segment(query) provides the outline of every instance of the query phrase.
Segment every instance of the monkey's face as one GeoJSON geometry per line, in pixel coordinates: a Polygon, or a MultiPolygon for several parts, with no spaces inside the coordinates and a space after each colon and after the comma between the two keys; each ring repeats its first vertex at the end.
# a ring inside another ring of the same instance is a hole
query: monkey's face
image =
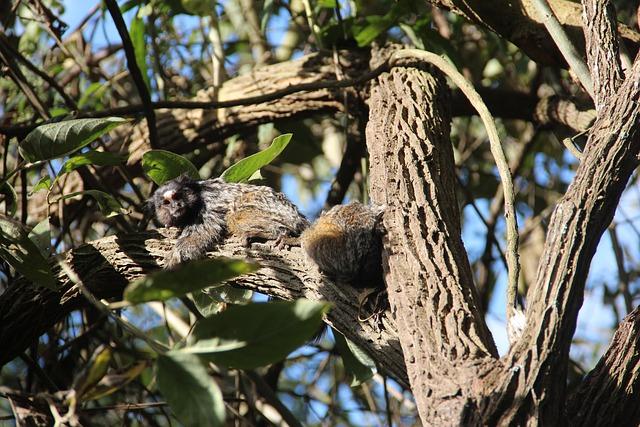
{"type": "Polygon", "coordinates": [[[189,185],[173,181],[160,187],[154,194],[154,205],[156,216],[159,222],[165,226],[173,226],[182,227],[190,224],[194,222],[201,207],[201,201],[197,189],[189,185]]]}

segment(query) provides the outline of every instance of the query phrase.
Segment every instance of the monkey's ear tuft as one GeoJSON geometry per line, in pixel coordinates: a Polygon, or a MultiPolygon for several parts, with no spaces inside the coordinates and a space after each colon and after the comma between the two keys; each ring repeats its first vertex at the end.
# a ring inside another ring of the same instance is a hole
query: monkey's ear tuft
{"type": "Polygon", "coordinates": [[[186,184],[191,182],[194,181],[193,179],[189,177],[189,176],[186,172],[184,173],[183,173],[173,180],[175,182],[179,184],[186,184]]]}

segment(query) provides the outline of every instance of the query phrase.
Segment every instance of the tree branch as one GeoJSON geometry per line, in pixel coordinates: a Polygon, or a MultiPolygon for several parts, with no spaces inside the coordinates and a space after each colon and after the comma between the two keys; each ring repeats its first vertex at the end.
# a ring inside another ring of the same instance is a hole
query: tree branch
{"type": "Polygon", "coordinates": [[[472,392],[475,366],[483,360],[495,360],[497,352],[481,313],[469,263],[461,238],[459,208],[456,200],[453,155],[449,132],[450,119],[446,84],[440,74],[429,74],[416,68],[397,68],[381,75],[372,86],[369,102],[370,113],[366,136],[370,157],[371,196],[373,201],[388,206],[383,219],[386,231],[383,263],[390,304],[396,319],[408,373],[421,418],[425,425],[463,425],[462,417],[472,392]]]}
{"type": "Polygon", "coordinates": [[[624,75],[622,69],[620,58],[614,8],[610,1],[590,0],[582,0],[584,29],[587,59],[594,87],[594,103],[598,112],[609,98],[615,94],[623,80],[624,75]]]}
{"type": "Polygon", "coordinates": [[[106,5],[113,20],[122,41],[129,71],[134,82],[143,105],[143,109],[147,123],[149,134],[149,140],[152,147],[158,147],[158,137],[157,133],[155,112],[152,106],[150,93],[137,61],[133,45],[130,36],[116,0],[105,0],[106,5]]]}
{"type": "MultiPolygon", "coordinates": [[[[256,261],[263,267],[253,274],[233,279],[230,284],[259,292],[277,298],[287,300],[302,298],[331,301],[334,306],[326,319],[331,325],[372,355],[380,364],[380,369],[397,380],[405,388],[409,387],[395,325],[385,314],[380,322],[373,320],[358,322],[359,305],[358,292],[350,287],[342,288],[323,278],[312,263],[308,261],[302,249],[297,247],[286,250],[271,249],[268,245],[255,245],[250,249],[244,248],[238,241],[228,241],[211,255],[248,259],[256,261]]],[[[81,246],[64,254],[65,262],[72,267],[78,276],[97,299],[120,299],[123,289],[129,282],[156,270],[175,241],[176,230],[161,229],[157,231],[106,237],[81,246]]],[[[55,292],[44,288],[37,288],[21,279],[12,284],[0,297],[0,366],[12,360],[36,340],[39,336],[72,311],[87,304],[78,288],[59,268],[54,260],[52,266],[60,284],[59,290],[55,292]]]]}
{"type": "Polygon", "coordinates": [[[583,159],[569,188],[556,207],[550,220],[545,247],[541,258],[535,285],[528,290],[527,323],[521,339],[504,359],[508,368],[498,389],[493,385],[486,393],[502,397],[492,402],[490,424],[520,423],[528,416],[536,416],[540,424],[557,424],[561,418],[566,386],[565,382],[569,351],[578,313],[582,303],[585,283],[591,261],[601,237],[612,219],[621,194],[639,162],[640,145],[640,61],[637,59],[629,75],[618,91],[603,108],[590,132],[583,159]],[[500,412],[506,403],[510,412],[500,412]]]}
{"type": "Polygon", "coordinates": [[[571,426],[605,426],[640,425],[640,406],[637,394],[637,388],[640,383],[640,308],[635,308],[620,324],[606,352],[595,367],[584,379],[576,391],[570,398],[567,407],[567,418],[571,426]]]}
{"type": "MultiPolygon", "coordinates": [[[[552,39],[543,24],[541,18],[536,12],[531,1],[515,2],[507,0],[426,0],[427,3],[449,10],[464,17],[473,22],[498,34],[513,43],[532,59],[543,64],[557,66],[567,66],[552,39]]],[[[579,51],[584,51],[584,46],[580,4],[567,0],[549,0],[549,5],[560,23],[568,33],[572,42],[579,51]]],[[[640,34],[624,24],[618,24],[618,30],[632,53],[637,52],[640,44],[640,34]]]]}

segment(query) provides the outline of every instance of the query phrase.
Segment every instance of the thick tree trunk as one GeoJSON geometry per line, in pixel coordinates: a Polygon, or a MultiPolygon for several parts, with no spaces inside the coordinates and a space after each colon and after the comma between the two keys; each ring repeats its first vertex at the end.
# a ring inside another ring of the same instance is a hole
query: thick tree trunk
{"type": "Polygon", "coordinates": [[[367,141],[371,159],[371,193],[374,201],[387,205],[384,221],[387,231],[384,262],[390,303],[397,322],[409,377],[422,421],[428,425],[556,425],[563,416],[568,354],[590,262],[602,234],[612,219],[619,198],[631,174],[638,164],[640,113],[640,61],[636,61],[631,73],[596,120],[574,181],[552,215],[536,283],[530,290],[528,297],[527,325],[522,337],[502,360],[498,360],[489,334],[477,308],[477,301],[465,253],[460,240],[459,216],[453,190],[453,163],[448,132],[448,116],[443,104],[444,87],[441,80],[418,70],[397,68],[380,76],[372,85],[367,141]]]}
{"type": "Polygon", "coordinates": [[[409,377],[422,420],[427,425],[457,425],[462,423],[467,412],[475,366],[483,359],[497,357],[497,351],[481,314],[469,264],[461,239],[460,220],[456,198],[453,153],[449,137],[450,119],[446,84],[442,77],[416,68],[394,68],[391,72],[382,74],[372,85],[369,102],[370,116],[367,128],[367,144],[370,155],[372,201],[388,206],[383,220],[388,233],[385,242],[385,277],[392,312],[397,322],[409,377]]]}

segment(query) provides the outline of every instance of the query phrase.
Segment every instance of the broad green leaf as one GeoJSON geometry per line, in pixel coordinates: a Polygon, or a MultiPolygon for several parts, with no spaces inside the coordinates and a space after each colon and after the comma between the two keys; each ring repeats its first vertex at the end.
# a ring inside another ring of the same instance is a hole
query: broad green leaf
{"type": "Polygon", "coordinates": [[[319,0],[318,3],[318,7],[325,8],[333,8],[337,7],[337,1],[335,0],[319,0]]]}
{"type": "Polygon", "coordinates": [[[253,295],[252,290],[241,289],[228,285],[221,285],[212,287],[193,293],[192,296],[193,300],[201,314],[205,317],[207,317],[219,312],[226,307],[227,304],[246,304],[250,302],[253,295]]]}
{"type": "Polygon", "coordinates": [[[44,175],[32,189],[30,194],[33,194],[41,190],[45,190],[49,191],[51,187],[52,183],[51,179],[49,175],[44,175]]]}
{"type": "Polygon", "coordinates": [[[59,171],[58,176],[72,171],[82,166],[88,165],[107,166],[114,166],[122,163],[126,160],[126,156],[109,152],[91,150],[87,152],[76,155],[67,160],[59,171]]]}
{"type": "Polygon", "coordinates": [[[3,259],[17,271],[37,285],[43,286],[52,289],[56,289],[56,281],[47,261],[41,253],[39,248],[30,240],[27,233],[22,224],[5,217],[0,217],[0,257],[3,259]]]}
{"type": "Polygon", "coordinates": [[[258,269],[258,265],[238,260],[219,258],[217,259],[206,259],[193,261],[182,264],[176,270],[163,270],[155,272],[129,284],[124,293],[124,298],[132,303],[139,303],[156,300],[166,300],[173,297],[181,296],[187,293],[217,284],[238,276],[252,272],[258,269]]]}
{"type": "Polygon", "coordinates": [[[220,389],[196,356],[177,352],[170,352],[164,355],[160,355],[157,361],[157,370],[158,388],[181,423],[188,427],[213,426],[224,426],[225,412],[223,398],[220,389]]]}
{"type": "Polygon", "coordinates": [[[266,149],[245,158],[225,170],[221,176],[226,182],[245,182],[257,171],[262,167],[272,162],[286,147],[292,138],[292,134],[284,134],[275,138],[270,146],[266,149]]]}
{"type": "Polygon", "coordinates": [[[194,179],[199,179],[199,174],[197,168],[187,159],[177,154],[164,150],[151,150],[144,153],[142,160],[142,166],[146,175],[157,184],[160,185],[185,173],[190,177],[194,179]]]}
{"type": "Polygon", "coordinates": [[[394,25],[394,21],[387,16],[378,16],[374,15],[366,17],[367,24],[363,27],[354,26],[354,37],[357,42],[359,47],[363,47],[368,45],[372,42],[382,33],[394,25]]]}
{"type": "Polygon", "coordinates": [[[220,301],[213,298],[204,291],[197,291],[192,293],[192,299],[195,304],[197,309],[204,317],[208,317],[221,311],[226,307],[226,304],[220,301]]]}
{"type": "Polygon", "coordinates": [[[351,387],[357,386],[365,382],[374,376],[377,371],[375,363],[365,352],[352,342],[346,338],[339,332],[334,329],[333,333],[338,353],[341,355],[345,370],[352,376],[351,387]]]}
{"type": "Polygon", "coordinates": [[[20,145],[19,150],[22,157],[30,162],[49,160],[67,155],[87,145],[116,127],[129,121],[118,117],[96,119],[75,119],[54,123],[50,123],[42,125],[30,132],[20,145]]]}
{"type": "Polygon", "coordinates": [[[139,68],[148,90],[150,90],[150,86],[147,68],[147,47],[145,41],[145,30],[144,21],[136,15],[132,20],[129,31],[134,50],[136,62],[139,68]]]}
{"type": "Polygon", "coordinates": [[[125,211],[118,201],[110,194],[97,190],[85,190],[68,194],[61,197],[61,200],[67,199],[82,195],[88,195],[95,199],[98,204],[100,210],[106,217],[110,217],[121,214],[126,213],[125,211]]]}
{"type": "Polygon", "coordinates": [[[75,378],[73,387],[76,391],[78,398],[81,398],[84,393],[95,386],[106,374],[113,355],[111,347],[103,345],[96,349],[82,372],[75,378]]]}
{"type": "Polygon", "coordinates": [[[209,16],[213,14],[215,10],[215,0],[181,0],[182,6],[191,14],[201,16],[209,16]]]}
{"type": "Polygon", "coordinates": [[[54,107],[49,109],[49,115],[53,118],[64,116],[68,114],[69,114],[69,110],[67,108],[61,107],[54,107]]]}
{"type": "Polygon", "coordinates": [[[319,330],[323,315],[329,310],[330,304],[302,299],[293,302],[283,302],[257,303],[229,307],[225,311],[199,321],[194,328],[191,345],[179,350],[181,352],[198,354],[209,360],[231,367],[250,369],[276,362],[285,358],[289,353],[309,340],[319,330]]]}
{"type": "Polygon", "coordinates": [[[37,246],[44,257],[48,257],[51,253],[51,235],[49,218],[47,217],[35,226],[28,235],[29,239],[37,246]]]}
{"type": "Polygon", "coordinates": [[[7,181],[0,186],[0,194],[4,194],[4,202],[7,207],[7,212],[8,216],[13,217],[17,210],[17,200],[18,196],[13,187],[7,181]]]}

